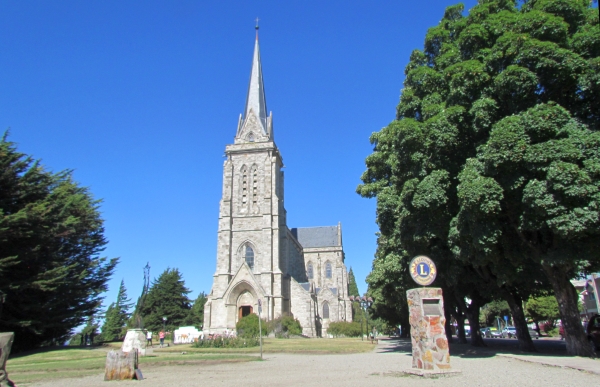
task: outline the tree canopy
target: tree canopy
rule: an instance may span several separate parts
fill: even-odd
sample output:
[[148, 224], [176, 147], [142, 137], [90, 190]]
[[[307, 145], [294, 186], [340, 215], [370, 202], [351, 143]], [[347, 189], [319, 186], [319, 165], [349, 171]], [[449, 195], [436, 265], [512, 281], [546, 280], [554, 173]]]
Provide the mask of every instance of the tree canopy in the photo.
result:
[[172, 269], [168, 268], [156, 279], [153, 282], [146, 296], [140, 313], [143, 318], [145, 328], [152, 331], [158, 331], [163, 329], [163, 317], [167, 317], [166, 326], [167, 330], [171, 331], [181, 326], [188, 315], [191, 307], [189, 298], [187, 296], [191, 291], [185, 287], [184, 281], [178, 269]]
[[526, 306], [526, 313], [529, 318], [537, 325], [539, 322], [548, 321], [554, 324], [554, 321], [561, 317], [559, 312], [558, 305], [555, 297], [551, 296], [541, 296], [543, 297], [532, 298], [527, 301]]
[[[411, 286], [404, 273], [409, 259], [418, 254], [429, 254], [438, 265], [438, 285], [445, 289], [445, 305], [460, 304], [467, 295], [473, 302], [460, 308], [471, 317], [471, 328], [478, 324], [479, 306], [500, 296], [507, 301], [517, 325], [518, 338], [531, 348], [521, 302], [542, 290], [551, 288], [556, 295], [567, 334], [567, 347], [570, 354], [590, 354], [580, 323], [575, 290], [569, 280], [577, 275], [598, 269], [600, 261], [599, 250], [594, 248], [600, 229], [599, 143], [600, 111], [600, 34], [597, 9], [592, 9], [590, 0], [529, 0], [518, 6], [515, 0], [480, 0], [465, 17], [463, 4], [448, 7], [439, 25], [428, 29], [423, 50], [412, 51], [395, 121], [370, 137], [375, 149], [366, 159], [367, 169], [357, 190], [363, 197], [377, 197], [377, 219], [380, 229], [377, 253], [368, 283], [386, 296]], [[396, 273], [396, 279], [389, 278], [387, 273]]]
[[15, 331], [14, 349], [19, 350], [31, 348], [44, 344], [65, 342], [72, 329], [80, 325], [97, 312], [102, 300], [101, 293], [107, 290], [107, 283], [117, 263], [118, 259], [107, 259], [99, 256], [106, 244], [103, 223], [99, 210], [100, 200], [94, 199], [88, 188], [79, 186], [73, 179], [71, 170], [52, 174], [31, 157], [17, 151], [15, 143], [7, 141], [7, 132], [0, 141], [0, 290], [7, 295], [0, 319], [0, 331]]
[[204, 324], [204, 307], [207, 300], [207, 294], [201, 291], [198, 296], [193, 303], [183, 323], [187, 326], [194, 326], [200, 329]]

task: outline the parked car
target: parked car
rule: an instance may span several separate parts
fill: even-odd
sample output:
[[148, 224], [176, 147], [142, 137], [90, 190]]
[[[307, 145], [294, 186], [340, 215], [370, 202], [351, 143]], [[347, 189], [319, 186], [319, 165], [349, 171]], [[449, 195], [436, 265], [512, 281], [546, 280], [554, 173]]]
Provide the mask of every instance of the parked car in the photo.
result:
[[502, 337], [505, 338], [516, 338], [516, 328], [512, 326], [507, 326], [509, 327], [505, 327], [502, 332]]
[[480, 329], [481, 335], [482, 337], [487, 338], [496, 338], [501, 337], [501, 332], [499, 332], [496, 328], [492, 327], [485, 327], [487, 328], [482, 328]]
[[490, 328], [490, 337], [493, 338], [501, 338], [503, 333], [496, 328]]

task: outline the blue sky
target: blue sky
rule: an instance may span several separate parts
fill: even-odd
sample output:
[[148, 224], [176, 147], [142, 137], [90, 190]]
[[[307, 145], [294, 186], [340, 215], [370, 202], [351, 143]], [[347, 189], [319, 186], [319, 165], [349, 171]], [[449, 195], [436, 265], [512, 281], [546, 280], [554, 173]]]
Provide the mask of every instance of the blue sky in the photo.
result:
[[[5, 0], [0, 3], [0, 129], [12, 128], [9, 139], [17, 143], [20, 151], [33, 155], [51, 170], [74, 169], [75, 179], [104, 201], [101, 208], [109, 242], [104, 255], [121, 259], [109, 286], [105, 303], [113, 302], [122, 278], [133, 300], [141, 293], [144, 265], [149, 262], [153, 279], [168, 267], [180, 269], [193, 299], [201, 291], [209, 292], [216, 263], [217, 228], [225, 145], [232, 143], [238, 118], [244, 107], [254, 42], [254, 19], [259, 16], [261, 54], [268, 110], [273, 111], [275, 140], [285, 163], [285, 200], [289, 228], [342, 224], [347, 267], [353, 267], [361, 293], [367, 290], [364, 280], [370, 271], [376, 246], [375, 201], [359, 197], [354, 191], [365, 168], [364, 159], [372, 150], [368, 136], [393, 121], [410, 52], [423, 46], [426, 29], [439, 23], [446, 6], [458, 3], [450, 0], [399, 1], [28, 1]], [[467, 10], [476, 3], [464, 0]]]

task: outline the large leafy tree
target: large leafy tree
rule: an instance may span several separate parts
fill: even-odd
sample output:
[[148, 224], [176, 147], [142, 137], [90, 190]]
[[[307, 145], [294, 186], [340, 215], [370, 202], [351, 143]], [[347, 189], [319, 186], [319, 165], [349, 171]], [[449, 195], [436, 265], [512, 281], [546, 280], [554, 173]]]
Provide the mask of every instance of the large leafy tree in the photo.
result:
[[71, 171], [53, 173], [46, 170], [39, 162], [24, 154], [18, 152], [14, 143], [8, 141], [6, 133], [0, 142], [0, 290], [7, 295], [0, 319], [0, 331], [15, 331], [14, 349], [19, 350], [65, 341], [72, 329], [80, 325], [97, 312], [102, 300], [101, 295], [107, 288], [107, 283], [117, 263], [117, 259], [107, 259], [99, 256], [106, 244], [102, 219], [99, 210], [100, 201], [93, 198], [88, 189], [80, 186], [73, 180]]
[[[427, 32], [424, 50], [414, 50], [406, 69], [405, 84], [397, 110], [397, 120], [373, 135], [374, 153], [367, 158], [367, 168], [357, 192], [365, 197], [377, 197], [377, 218], [381, 234], [377, 260], [390, 261], [389, 254], [394, 252], [403, 266], [415, 254], [430, 254], [439, 265], [439, 285], [455, 297], [444, 297], [447, 305], [454, 301], [460, 305], [465, 295], [480, 305], [499, 294], [508, 301], [523, 349], [533, 349], [526, 329], [522, 302], [550, 285], [556, 296], [568, 338], [567, 347], [570, 354], [590, 354], [578, 319], [576, 293], [569, 280], [579, 273], [596, 269], [599, 251], [591, 251], [598, 232], [598, 153], [597, 130], [600, 124], [600, 36], [597, 10], [591, 8], [589, 0], [530, 0], [518, 7], [515, 0], [479, 0], [477, 5], [464, 17], [462, 4], [447, 8], [441, 23]], [[473, 304], [460, 307], [468, 314]], [[477, 317], [472, 309], [471, 327]]]
[[127, 298], [127, 294], [124, 282], [122, 279], [119, 289], [116, 302], [110, 304], [106, 310], [104, 323], [102, 327], [102, 339], [105, 341], [115, 341], [124, 337], [124, 331], [130, 315], [129, 311], [132, 306], [131, 300]]
[[191, 291], [185, 287], [184, 281], [178, 269], [172, 269], [168, 268], [156, 279], [152, 283], [140, 312], [141, 316], [143, 316], [144, 326], [147, 330], [156, 331], [161, 330], [163, 326], [163, 317], [167, 317], [166, 326], [167, 330], [171, 331], [183, 325], [191, 307], [188, 295]]

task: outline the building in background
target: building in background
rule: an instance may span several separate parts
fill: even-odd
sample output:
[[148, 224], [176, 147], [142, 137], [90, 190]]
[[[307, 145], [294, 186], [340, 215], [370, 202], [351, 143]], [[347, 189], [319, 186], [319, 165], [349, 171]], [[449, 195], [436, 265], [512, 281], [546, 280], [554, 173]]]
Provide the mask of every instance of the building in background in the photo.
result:
[[571, 282], [579, 295], [583, 307], [580, 313], [582, 320], [586, 322], [594, 315], [599, 313], [598, 289], [600, 289], [600, 280], [597, 273], [594, 273], [586, 278], [578, 280], [572, 280]]

